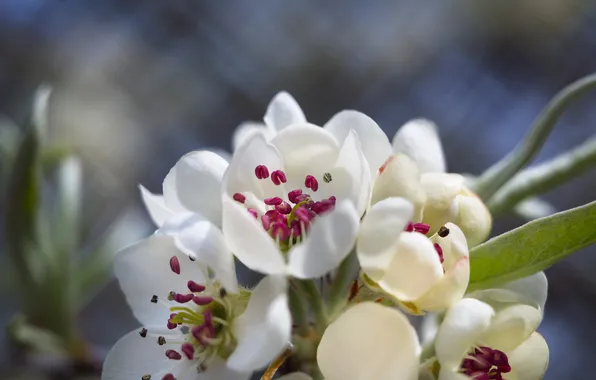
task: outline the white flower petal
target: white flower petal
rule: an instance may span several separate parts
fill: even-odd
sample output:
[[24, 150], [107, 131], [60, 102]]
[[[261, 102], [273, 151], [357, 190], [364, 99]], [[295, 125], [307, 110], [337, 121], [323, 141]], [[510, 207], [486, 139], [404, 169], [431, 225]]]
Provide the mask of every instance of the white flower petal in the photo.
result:
[[454, 371], [454, 370], [442, 367], [439, 373], [439, 375], [438, 380], [470, 380], [470, 377], [467, 376], [461, 373]]
[[224, 175], [223, 184], [223, 188], [225, 193], [232, 197], [234, 193], [253, 193], [257, 198], [262, 199], [279, 195], [283, 192], [283, 186], [275, 186], [270, 178], [259, 180], [255, 174], [255, 168], [259, 165], [266, 165], [271, 174], [275, 170], [279, 170], [284, 168], [283, 160], [276, 147], [266, 141], [263, 135], [256, 134], [251, 137], [236, 151], [230, 164]]
[[295, 372], [293, 373], [287, 374], [279, 377], [277, 380], [312, 380], [312, 378], [308, 375], [304, 373], [300, 372]]
[[452, 223], [448, 223], [444, 226], [449, 229], [449, 234], [445, 237], [441, 237], [436, 234], [431, 237], [431, 242], [438, 244], [441, 248], [443, 253], [444, 261], [443, 265], [446, 271], [448, 271], [458, 262], [463, 258], [469, 257], [469, 252], [466, 237], [460, 228], [456, 225]]
[[233, 134], [232, 139], [232, 147], [235, 152], [243, 143], [247, 141], [251, 138], [256, 134], [260, 134], [264, 136], [265, 140], [269, 141], [270, 139], [274, 137], [275, 133], [264, 124], [256, 122], [244, 122], [237, 127]]
[[164, 197], [161, 195], [154, 194], [150, 192], [144, 187], [142, 185], [138, 185], [140, 190], [142, 199], [149, 214], [154, 223], [159, 227], [169, 218], [173, 216], [175, 213], [166, 206]]
[[445, 172], [446, 166], [440, 139], [438, 135], [436, 125], [431, 121], [424, 119], [415, 119], [408, 122], [399, 129], [395, 135], [392, 143], [394, 152], [404, 153], [414, 160], [422, 173], [431, 172]]
[[484, 344], [492, 348], [507, 352], [514, 349], [524, 341], [536, 330], [542, 319], [542, 314], [535, 308], [527, 305], [517, 304], [513, 304], [502, 309], [498, 309], [489, 328], [484, 333], [480, 339]]
[[428, 311], [443, 311], [461, 299], [465, 293], [469, 282], [470, 272], [469, 258], [463, 257], [440, 279], [433, 285], [431, 289], [413, 303], [421, 310]]
[[[135, 317], [144, 325], [165, 325], [169, 316], [170, 312], [163, 302], [167, 302], [167, 294], [172, 291], [184, 293], [188, 292], [187, 281], [192, 280], [198, 283], [204, 283], [205, 279], [200, 264], [190, 261], [188, 257], [177, 249], [173, 238], [168, 236], [153, 235], [124, 249], [116, 254], [114, 265], [115, 274]], [[179, 275], [173, 272], [170, 267], [170, 260], [173, 256], [177, 257], [180, 264], [181, 270]], [[157, 304], [151, 303], [152, 295], [157, 295], [160, 300]]]
[[508, 353], [509, 364], [512, 368], [511, 372], [507, 374], [507, 379], [516, 380], [541, 380], [548, 366], [549, 360], [549, 349], [547, 344], [543, 337], [538, 333], [534, 332], [527, 340], [514, 350]]
[[544, 272], [539, 272], [531, 276], [504, 284], [497, 288], [493, 288], [474, 292], [468, 296], [479, 299], [490, 304], [496, 303], [501, 304], [522, 303], [533, 307], [544, 313], [544, 308], [547, 297], [548, 287], [547, 279]]
[[[304, 186], [304, 182], [307, 175], [313, 175], [318, 179], [320, 187], [326, 184], [321, 180], [325, 172], [330, 172], [338, 157], [340, 150], [340, 146], [333, 136], [327, 131], [315, 125], [306, 123], [292, 125], [279, 132], [272, 141], [283, 158], [284, 166], [288, 180], [286, 187], [291, 190], [300, 188], [309, 193], [312, 192]], [[335, 185], [331, 182], [330, 186]]]
[[341, 145], [351, 130], [356, 132], [360, 140], [363, 153], [368, 163], [371, 174], [375, 175], [378, 170], [385, 161], [393, 154], [391, 146], [386, 135], [376, 122], [363, 113], [351, 110], [344, 110], [333, 116], [323, 127], [334, 135]]
[[[225, 361], [218, 357], [216, 357], [212, 360], [210, 360], [206, 371], [199, 373], [197, 369], [198, 363], [192, 361], [182, 360], [180, 372], [175, 375], [177, 380], [214, 380], [212, 379], [221, 380], [249, 380], [252, 376], [252, 371], [244, 372], [238, 372], [228, 368]], [[157, 380], [161, 380], [161, 378], [157, 378]]]
[[371, 204], [374, 204], [386, 198], [393, 197], [402, 197], [410, 201], [414, 206], [414, 210], [413, 221], [418, 222], [422, 220], [422, 211], [426, 198], [425, 192], [420, 181], [420, 173], [415, 163], [409, 158], [402, 154], [397, 154], [390, 157], [381, 168], [374, 184], [371, 199]]
[[467, 239], [469, 246], [473, 247], [485, 241], [489, 235], [492, 227], [492, 217], [488, 209], [482, 201], [477, 195], [466, 189], [464, 189], [461, 194], [455, 197], [455, 201], [459, 214], [454, 222], [462, 229]]
[[271, 101], [268, 106], [264, 119], [265, 124], [271, 129], [278, 132], [289, 126], [289, 125], [306, 122], [306, 118], [302, 110], [297, 102], [289, 93], [282, 91], [275, 95], [275, 96]]
[[416, 332], [407, 319], [400, 311], [370, 302], [365, 302], [351, 307], [327, 328], [322, 338], [317, 351], [317, 360], [325, 380], [363, 379], [388, 380], [412, 380], [417, 379], [420, 348]]
[[[342, 184], [345, 188], [352, 190], [348, 194], [348, 198], [351, 199], [355, 206], [359, 216], [363, 215], [368, 206], [372, 190], [371, 175], [367, 162], [361, 149], [361, 145], [356, 132], [350, 131], [347, 137], [344, 139], [335, 167], [343, 169], [348, 174], [351, 179], [349, 186]], [[332, 192], [327, 196], [334, 195], [338, 197], [341, 190], [336, 187], [337, 181], [337, 177], [336, 180], [331, 182], [328, 187], [333, 188]]]
[[168, 220], [157, 233], [172, 236], [176, 245], [182, 252], [213, 269], [216, 277], [226, 289], [232, 292], [237, 292], [237, 280], [233, 256], [226, 244], [222, 232], [212, 223], [204, 219], [198, 214], [181, 214]]
[[399, 243], [399, 235], [398, 231], [403, 231], [411, 219], [413, 212], [413, 207], [411, 203], [403, 198], [392, 197], [383, 200], [372, 206], [363, 217], [358, 236], [357, 247], [357, 253], [360, 265], [365, 272], [374, 280], [379, 278], [374, 272], [379, 271], [382, 273], [390, 264]]
[[412, 301], [418, 298], [427, 292], [443, 275], [443, 268], [440, 262], [439, 257], [432, 244], [426, 236], [416, 232], [401, 232], [399, 239], [399, 244], [392, 259], [383, 276], [378, 283], [381, 288], [401, 301]]
[[[165, 356], [165, 351], [170, 348], [174, 349], [177, 348], [167, 344], [163, 346], [158, 345], [156, 339], [150, 336], [143, 338], [139, 335], [140, 328], [130, 332], [123, 337], [112, 347], [104, 361], [101, 378], [103, 380], [119, 380], [140, 379], [145, 375], [150, 375], [156, 379], [161, 379], [166, 373], [178, 373], [182, 368], [183, 362], [170, 360]], [[157, 335], [169, 335], [173, 334], [164, 327], [147, 327], [150, 333], [154, 333]]]
[[273, 240], [262, 227], [260, 223], [242, 206], [228, 197], [224, 195], [223, 200], [223, 232], [228, 246], [239, 260], [250, 269], [259, 272], [267, 274], [285, 274], [287, 270], [284, 258]]
[[175, 165], [176, 191], [177, 197], [181, 204], [188, 210], [201, 214], [217, 226], [221, 226], [221, 203], [222, 181], [224, 173], [228, 166], [228, 162], [224, 159], [215, 153], [210, 151], [199, 151], [189, 153], [182, 157]]
[[464, 177], [458, 174], [446, 173], [426, 173], [421, 175], [420, 180], [426, 196], [426, 201], [424, 205], [423, 223], [429, 224], [431, 228], [429, 233], [433, 234], [442, 226], [449, 222], [453, 222], [457, 224], [457, 220], [459, 212], [458, 204], [455, 200], [456, 196], [460, 194], [464, 188]]
[[176, 165], [172, 167], [164, 179], [162, 186], [162, 190], [165, 203], [166, 207], [171, 210], [174, 214], [186, 212], [190, 211], [183, 206], [178, 197], [177, 186], [177, 169]]
[[488, 327], [494, 314], [494, 310], [487, 304], [475, 299], [466, 298], [459, 301], [448, 310], [436, 336], [435, 345], [436, 355], [442, 367], [448, 370], [457, 370], [461, 364], [463, 358], [469, 351]]
[[253, 292], [246, 310], [243, 314], [234, 321], [233, 332], [238, 344], [232, 355], [228, 358], [227, 364], [229, 368], [239, 371], [245, 371], [256, 370], [265, 366], [284, 350], [290, 344], [292, 324], [292, 319], [288, 304], [286, 292], [288, 284], [283, 276], [268, 276], [261, 280]]
[[352, 249], [356, 239], [359, 223], [359, 218], [353, 205], [348, 201], [342, 201], [337, 203], [333, 210], [317, 218], [313, 223], [307, 237], [302, 243], [295, 246], [289, 251], [289, 269], [291, 274], [298, 278], [317, 278], [336, 268]]

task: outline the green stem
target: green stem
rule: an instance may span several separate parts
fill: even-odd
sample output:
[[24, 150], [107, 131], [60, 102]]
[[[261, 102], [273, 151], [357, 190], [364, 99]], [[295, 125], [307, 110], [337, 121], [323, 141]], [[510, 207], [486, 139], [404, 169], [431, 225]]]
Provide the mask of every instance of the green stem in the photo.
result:
[[302, 336], [306, 336], [309, 331], [309, 327], [307, 309], [307, 305], [304, 298], [303, 294], [300, 288], [292, 283], [289, 290], [289, 303], [292, 316], [294, 324], [298, 326], [298, 333]]
[[328, 323], [328, 318], [323, 299], [316, 284], [313, 280], [302, 280], [296, 282], [304, 293], [314, 315], [316, 324], [317, 331], [322, 334], [326, 328]]
[[530, 131], [519, 145], [503, 159], [491, 167], [479, 177], [474, 190], [484, 200], [488, 200], [509, 180], [522, 168], [532, 160], [546, 140], [546, 139], [558, 120], [571, 104], [592, 89], [596, 87], [596, 73], [580, 79], [569, 85], [559, 92], [547, 105], [542, 111], [534, 122]]
[[521, 201], [531, 196], [539, 194], [549, 190], [581, 174], [596, 165], [596, 137], [593, 137], [578, 147], [570, 151], [560, 155], [544, 163], [528, 169], [520, 173], [516, 176], [499, 191], [494, 196], [487, 204], [492, 214], [496, 215], [510, 210], [514, 207]]
[[332, 318], [346, 305], [348, 296], [348, 289], [353, 279], [352, 270], [356, 257], [355, 251], [352, 251], [342, 262], [338, 268], [335, 275], [329, 292], [328, 309], [328, 313]]

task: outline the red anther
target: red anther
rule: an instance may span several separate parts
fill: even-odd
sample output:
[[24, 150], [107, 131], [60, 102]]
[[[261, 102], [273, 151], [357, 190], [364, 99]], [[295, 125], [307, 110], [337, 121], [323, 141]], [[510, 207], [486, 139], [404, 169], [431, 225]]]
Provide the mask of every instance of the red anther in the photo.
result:
[[294, 212], [294, 216], [300, 221], [306, 224], [307, 223], [311, 220], [311, 215], [307, 209], [302, 206], [297, 208]]
[[182, 344], [181, 350], [188, 360], [192, 360], [194, 356], [195, 350], [194, 346], [192, 344], [188, 343], [183, 343], [185, 344]]
[[297, 237], [301, 235], [302, 233], [302, 229], [300, 224], [297, 220], [293, 220], [291, 224], [290, 233], [291, 236], [293, 237]]
[[204, 346], [208, 346], [210, 344], [208, 340], [209, 338], [213, 338], [212, 331], [207, 325], [204, 324], [199, 326], [195, 326], [191, 331], [191, 332], [193, 336], [200, 344]]
[[208, 309], [203, 312], [204, 322], [204, 324], [207, 326], [213, 327], [213, 314], [211, 310], [209, 309]]
[[186, 303], [192, 300], [194, 296], [192, 295], [194, 294], [183, 294], [175, 293], [173, 296], [174, 301], [175, 301], [178, 303]]
[[246, 198], [243, 194], [239, 193], [235, 193], [234, 195], [233, 193], [233, 199], [238, 202], [244, 204], [246, 200]]
[[193, 302], [197, 304], [197, 305], [204, 306], [210, 304], [212, 301], [213, 303], [213, 298], [210, 296], [193, 296]]
[[277, 222], [282, 223], [286, 223], [287, 219], [286, 216], [280, 213], [276, 210], [270, 210], [266, 212], [265, 215], [269, 217], [269, 218], [272, 223]]
[[179, 360], [182, 358], [181, 354], [174, 350], [170, 349], [167, 349], [165, 353], [168, 358], [174, 360]]
[[271, 229], [271, 235], [275, 240], [276, 238], [281, 241], [286, 240], [290, 235], [290, 230], [287, 225], [286, 223], [281, 223], [277, 222], [275, 223], [274, 223]]
[[268, 215], [266, 214], [261, 217], [261, 222], [263, 227], [267, 232], [270, 228], [271, 224], [271, 217]]
[[167, 324], [167, 328], [170, 330], [174, 330], [178, 326], [177, 324], [172, 322], [168, 322]]
[[170, 259], [169, 264], [172, 271], [177, 274], [180, 274], [181, 270], [179, 261], [177, 257], [178, 256], [172, 256]]
[[293, 190], [288, 193], [288, 200], [292, 203], [296, 204], [300, 202], [298, 199], [299, 196], [302, 195], [302, 190], [300, 189], [295, 189], [297, 190]]
[[267, 205], [271, 206], [275, 206], [279, 205], [284, 201], [279, 197], [270, 197], [272, 198], [268, 198], [264, 199], [264, 203]]
[[281, 214], [285, 214], [286, 215], [291, 213], [292, 208], [286, 201], [283, 202], [275, 207], [276, 211], [277, 211]]
[[324, 200], [316, 202], [314, 202], [311, 206], [311, 210], [317, 214], [321, 214], [325, 212], [329, 211], [334, 208], [335, 204], [335, 201], [330, 199], [324, 199]]
[[429, 232], [430, 228], [430, 226], [426, 224], [422, 223], [416, 223], [412, 226], [415, 231], [425, 235]]
[[197, 283], [191, 280], [190, 279], [187, 283], [187, 285], [188, 289], [192, 292], [201, 292], [205, 290], [206, 288], [205, 286]]
[[175, 376], [173, 374], [169, 373], [162, 377], [162, 380], [176, 380]]
[[317, 191], [319, 186], [318, 183], [317, 179], [313, 176], [311, 175], [307, 175], [305, 179], [305, 187], [310, 188], [311, 190], [316, 192]]
[[276, 185], [280, 185], [282, 183], [286, 183], [287, 181], [287, 179], [285, 173], [281, 170], [276, 170], [271, 173], [271, 178], [272, 182]]
[[407, 226], [405, 227], [404, 231], [407, 232], [413, 232], [414, 230], [414, 224], [410, 222], [409, 222]]
[[264, 165], [258, 165], [255, 169], [255, 174], [258, 179], [264, 179], [269, 178], [269, 172], [268, 168]]
[[251, 208], [247, 209], [247, 211], [256, 219], [258, 218], [258, 214], [256, 210]]
[[434, 242], [434, 247], [439, 257], [441, 263], [441, 265], [444, 261], [443, 251], [439, 244], [435, 243]]

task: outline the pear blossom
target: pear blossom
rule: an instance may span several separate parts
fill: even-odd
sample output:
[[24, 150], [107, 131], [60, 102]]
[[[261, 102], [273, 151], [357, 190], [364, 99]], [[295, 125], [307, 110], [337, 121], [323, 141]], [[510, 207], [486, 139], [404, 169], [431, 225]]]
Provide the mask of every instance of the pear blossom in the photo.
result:
[[[470, 246], [475, 246], [487, 238], [492, 225], [492, 218], [484, 203], [466, 187], [464, 177], [458, 174], [446, 173], [446, 165], [439, 137], [434, 124], [426, 119], [417, 119], [409, 121], [398, 130], [391, 144], [375, 122], [371, 120], [366, 123], [357, 123], [351, 120], [357, 119], [361, 121], [368, 119], [363, 115], [351, 110], [351, 118], [343, 117], [341, 121], [333, 124], [335, 132], [349, 128], [355, 129], [362, 141], [362, 146], [370, 146], [371, 150], [363, 149], [364, 154], [368, 161], [376, 165], [371, 166], [372, 173], [376, 175], [371, 200], [372, 204], [390, 196], [405, 197], [415, 205], [414, 220], [431, 226], [430, 234], [437, 232], [438, 228], [449, 222], [458, 225], [464, 233]], [[385, 156], [384, 163], [377, 165], [381, 151]]]
[[[130, 379], [188, 380], [211, 379], [249, 379], [252, 372], [265, 366], [287, 347], [291, 332], [291, 316], [287, 303], [285, 278], [272, 276], [265, 277], [252, 292], [244, 290], [232, 292], [225, 288], [217, 278], [210, 278], [207, 266], [201, 264], [199, 260], [184, 254], [177, 248], [172, 237], [165, 235], [154, 235], [119, 252], [115, 261], [115, 273], [134, 315], [145, 326], [129, 333], [119, 340], [109, 353], [104, 363], [102, 375], [103, 380]], [[212, 235], [210, 239], [212, 244], [218, 244], [218, 235]]]
[[326, 330], [323, 335], [317, 350], [317, 361], [321, 372], [326, 380], [363, 379], [388, 380], [412, 380], [417, 379], [418, 371], [418, 363], [421, 350], [416, 332], [403, 313], [398, 310], [370, 302], [364, 302], [351, 307], [338, 317]]
[[415, 207], [403, 198], [390, 197], [374, 204], [363, 218], [357, 242], [356, 251], [364, 275], [365, 283], [375, 289], [379, 289], [390, 296], [410, 312], [419, 314], [423, 311], [437, 311], [444, 310], [463, 296], [468, 284], [470, 271], [468, 246], [463, 232], [454, 223], [448, 223], [440, 228], [438, 232], [429, 238], [425, 235], [432, 228], [426, 224], [410, 222]]
[[279, 132], [270, 142], [261, 134], [255, 134], [242, 144], [236, 152], [224, 177], [223, 208], [223, 220], [222, 229], [228, 245], [236, 257], [252, 270], [268, 274], [291, 275], [298, 278], [317, 278], [338, 266], [351, 250], [356, 238], [360, 217], [367, 207], [370, 193], [370, 174], [356, 134], [352, 131], [341, 145], [328, 131], [308, 123], [290, 125]]
[[464, 298], [456, 303], [448, 310], [436, 336], [435, 345], [436, 356], [440, 365], [439, 380], [476, 379], [538, 380], [542, 378], [548, 365], [549, 353], [548, 347], [542, 336], [535, 331], [543, 316], [539, 310], [529, 305], [512, 302], [496, 302], [492, 305], [474, 298]]

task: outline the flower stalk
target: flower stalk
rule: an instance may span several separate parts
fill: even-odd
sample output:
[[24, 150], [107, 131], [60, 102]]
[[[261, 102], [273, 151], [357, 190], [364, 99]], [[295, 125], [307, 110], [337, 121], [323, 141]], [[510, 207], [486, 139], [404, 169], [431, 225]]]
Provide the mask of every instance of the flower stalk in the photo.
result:
[[475, 193], [483, 200], [488, 200], [507, 182], [521, 169], [529, 163], [536, 155], [561, 116], [569, 107], [574, 102], [596, 87], [596, 74], [592, 74], [580, 79], [561, 90], [545, 107], [534, 122], [524, 140], [511, 152], [505, 157], [487, 170], [479, 177], [474, 189]]

